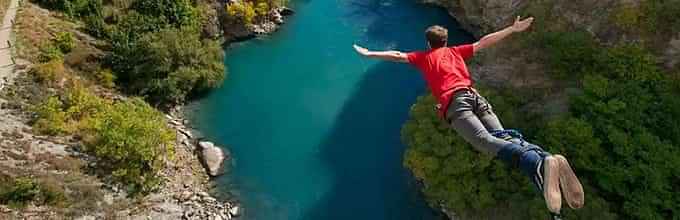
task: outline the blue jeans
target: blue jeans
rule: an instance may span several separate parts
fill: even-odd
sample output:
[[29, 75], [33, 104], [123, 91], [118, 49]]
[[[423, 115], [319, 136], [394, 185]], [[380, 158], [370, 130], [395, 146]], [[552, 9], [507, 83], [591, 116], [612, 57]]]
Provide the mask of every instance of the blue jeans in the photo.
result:
[[520, 139], [507, 136], [497, 137], [491, 134], [491, 131], [499, 131], [504, 129], [500, 121], [493, 111], [491, 106], [486, 99], [470, 88], [456, 91], [447, 111], [447, 120], [451, 127], [478, 151], [496, 156], [513, 167], [519, 167], [525, 174], [530, 175], [535, 174], [538, 166], [542, 160], [547, 154], [540, 147], [524, 141]]

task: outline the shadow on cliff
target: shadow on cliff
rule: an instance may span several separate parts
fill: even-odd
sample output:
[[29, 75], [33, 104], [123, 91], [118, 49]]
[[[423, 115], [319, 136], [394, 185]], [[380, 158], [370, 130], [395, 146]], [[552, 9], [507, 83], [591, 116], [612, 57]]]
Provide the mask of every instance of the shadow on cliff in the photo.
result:
[[[330, 131], [319, 145], [320, 157], [333, 175], [334, 185], [302, 219], [314, 220], [319, 219], [436, 219], [438, 214], [429, 209], [419, 193], [415, 182], [406, 169], [401, 165], [405, 146], [401, 143], [400, 132], [402, 124], [406, 121], [410, 107], [415, 101], [417, 96], [425, 93], [425, 84], [415, 69], [407, 65], [383, 62], [372, 66], [363, 73], [364, 77], [356, 86], [353, 93], [345, 103]], [[462, 32], [454, 20], [448, 17], [445, 11], [417, 4], [410, 1], [392, 1], [378, 0], [360, 1], [356, 0], [348, 3], [347, 18], [353, 20], [359, 19], [371, 21], [365, 30], [364, 39], [356, 39], [370, 48], [386, 47], [407, 50], [423, 49], [425, 43], [423, 33], [426, 27], [433, 24], [439, 24], [448, 27], [454, 44], [472, 41], [472, 36]]]

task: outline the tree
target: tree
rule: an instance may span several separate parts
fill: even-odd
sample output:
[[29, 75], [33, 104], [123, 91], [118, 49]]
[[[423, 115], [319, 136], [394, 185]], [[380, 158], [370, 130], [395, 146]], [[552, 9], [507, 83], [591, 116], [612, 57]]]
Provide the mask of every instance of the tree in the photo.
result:
[[131, 93], [142, 95], [153, 103], [182, 103], [189, 95], [219, 86], [224, 78], [223, 52], [219, 44], [213, 40], [200, 40], [199, 34], [193, 31], [172, 29], [165, 29], [159, 32], [145, 34], [128, 49], [121, 54], [115, 54], [119, 60], [113, 66], [119, 80]]

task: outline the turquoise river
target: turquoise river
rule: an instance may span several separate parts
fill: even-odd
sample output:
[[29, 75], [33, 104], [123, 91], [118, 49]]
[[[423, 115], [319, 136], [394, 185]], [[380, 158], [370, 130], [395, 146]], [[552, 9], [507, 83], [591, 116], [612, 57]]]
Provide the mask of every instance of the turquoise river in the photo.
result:
[[225, 63], [228, 67], [228, 76], [223, 86], [194, 103], [190, 116], [196, 128], [209, 139], [231, 150], [234, 161], [230, 172], [217, 180], [217, 187], [233, 194], [244, 204], [244, 219], [269, 220], [287, 219], [332, 220], [365, 219], [370, 220], [437, 219], [437, 213], [428, 207], [419, 192], [417, 183], [402, 164], [403, 153], [405, 148], [400, 139], [400, 128], [408, 117], [409, 108], [418, 96], [426, 92], [425, 84], [415, 69], [407, 65], [374, 61], [362, 58], [355, 54], [351, 45], [357, 43], [372, 49], [388, 49], [413, 50], [425, 48], [424, 31], [429, 25], [438, 24], [448, 27], [452, 44], [472, 41], [442, 9], [419, 4], [414, 0], [293, 0], [291, 6], [297, 13], [288, 19], [282, 29], [268, 37], [233, 44], [228, 48]]

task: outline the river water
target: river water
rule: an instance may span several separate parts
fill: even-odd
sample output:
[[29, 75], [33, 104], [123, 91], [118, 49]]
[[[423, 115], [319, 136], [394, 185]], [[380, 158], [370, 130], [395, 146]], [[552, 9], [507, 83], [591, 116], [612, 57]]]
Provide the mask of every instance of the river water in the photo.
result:
[[350, 45], [357, 43], [372, 49], [386, 49], [415, 50], [425, 47], [423, 32], [428, 25], [439, 24], [449, 28], [450, 42], [459, 43], [472, 40], [442, 9], [418, 4], [411, 0], [296, 0], [290, 5], [297, 12], [280, 31], [268, 37], [235, 44], [228, 48], [225, 63], [228, 67], [228, 77], [223, 86], [194, 104], [195, 109], [190, 116], [198, 129], [208, 138], [231, 149], [234, 159], [234, 165], [230, 173], [217, 180], [218, 188], [235, 194], [242, 202], [245, 209], [243, 219], [269, 220], [288, 219], [372, 219], [437, 219], [435, 212], [428, 207], [418, 191], [417, 185], [402, 164], [402, 157], [405, 147], [400, 140], [400, 128], [408, 116], [409, 108], [417, 96], [426, 92], [424, 82], [415, 69], [405, 64], [395, 64], [364, 59], [355, 54]]

